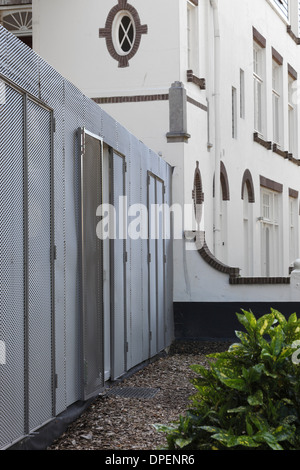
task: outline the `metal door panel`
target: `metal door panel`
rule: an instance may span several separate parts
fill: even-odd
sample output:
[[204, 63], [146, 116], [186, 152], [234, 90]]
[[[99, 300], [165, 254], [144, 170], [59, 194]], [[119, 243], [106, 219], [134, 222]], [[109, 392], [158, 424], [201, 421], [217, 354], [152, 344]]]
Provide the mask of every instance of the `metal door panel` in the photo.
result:
[[162, 350], [165, 346], [165, 280], [164, 269], [165, 265], [164, 260], [164, 220], [165, 216], [163, 207], [164, 199], [164, 184], [158, 178], [156, 181], [156, 198], [158, 211], [157, 212], [157, 238], [156, 245], [157, 243], [156, 259], [157, 267], [156, 265], [157, 273], [157, 330], [158, 348], [158, 352]]
[[24, 148], [24, 137], [23, 123], [24, 119], [23, 104], [23, 96], [5, 84], [5, 104], [0, 105], [0, 185], [1, 189], [0, 200], [0, 340], [5, 343], [5, 364], [0, 364], [0, 448], [4, 447], [24, 434], [24, 415], [25, 411], [24, 388], [24, 295], [23, 287], [24, 283], [24, 211], [23, 196]]
[[53, 416], [52, 361], [52, 315], [51, 238], [51, 113], [28, 99], [27, 113], [28, 147], [28, 189], [27, 193], [28, 203], [28, 303], [27, 307], [28, 313], [28, 354], [29, 368], [28, 372], [29, 412], [29, 431], [33, 430], [48, 420]]
[[113, 153], [113, 170], [112, 174], [113, 198], [112, 202], [115, 212], [116, 217], [115, 234], [113, 242], [112, 254], [113, 258], [112, 263], [112, 344], [113, 348], [112, 359], [112, 379], [116, 379], [126, 371], [127, 364], [126, 357], [127, 342], [126, 325], [126, 278], [125, 274], [126, 254], [126, 248], [125, 231], [126, 227], [124, 199], [125, 192], [124, 169], [125, 159], [120, 155]]
[[96, 232], [97, 223], [96, 216], [98, 206], [102, 203], [102, 141], [95, 136], [91, 135], [82, 129], [81, 185], [82, 231], [82, 322], [83, 344], [83, 358], [84, 378], [83, 395], [86, 400], [92, 396], [96, 396], [104, 385], [104, 360], [103, 337], [103, 264], [102, 241]]
[[148, 218], [149, 222], [148, 225], [149, 235], [148, 239], [149, 249], [149, 254], [148, 258], [149, 266], [148, 270], [149, 276], [149, 288], [148, 292], [149, 302], [149, 317], [150, 339], [150, 357], [154, 356], [157, 352], [157, 317], [156, 319], [157, 311], [156, 282], [156, 239], [157, 233], [155, 208], [156, 202], [156, 183], [154, 178], [149, 175], [148, 178]]

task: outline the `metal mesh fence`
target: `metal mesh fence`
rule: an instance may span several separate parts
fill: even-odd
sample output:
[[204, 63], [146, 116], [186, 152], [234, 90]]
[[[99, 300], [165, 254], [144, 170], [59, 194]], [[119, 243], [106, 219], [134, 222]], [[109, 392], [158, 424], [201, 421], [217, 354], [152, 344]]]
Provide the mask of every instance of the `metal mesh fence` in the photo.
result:
[[[103, 272], [102, 243], [95, 236], [97, 222], [95, 209], [101, 202], [101, 178], [105, 177], [108, 188], [110, 179], [108, 174], [103, 175], [101, 150], [99, 155], [99, 135], [110, 151], [106, 157], [113, 167], [111, 197], [127, 196], [125, 211], [133, 204], [147, 204], [147, 170], [152, 171], [157, 177], [170, 182], [171, 168], [95, 104], [20, 41], [0, 26], [0, 340], [1, 344], [0, 365], [0, 448], [5, 448], [37, 429], [79, 400], [94, 396], [104, 384], [104, 345], [108, 340], [112, 342], [111, 374], [118, 376], [168, 345], [164, 336], [165, 325], [157, 330], [157, 311], [150, 319], [149, 297], [157, 298], [157, 283], [149, 285], [149, 261], [147, 240], [117, 240], [115, 245], [106, 243], [105, 259], [115, 261], [110, 267], [115, 277], [105, 281], [111, 283], [106, 306], [120, 306], [119, 310], [109, 310], [104, 317], [110, 319], [110, 338], [105, 338], [103, 320]], [[164, 299], [159, 299], [161, 308], [159, 315], [167, 324], [168, 342], [172, 337], [171, 307], [172, 303], [170, 258], [168, 264], [168, 279], [161, 263], [159, 269], [160, 283], [165, 286]], [[79, 129], [86, 129], [87, 145], [82, 167]], [[168, 253], [171, 257], [171, 244], [167, 241]], [[168, 317], [163, 310], [163, 304], [167, 305]], [[151, 344], [150, 325], [154, 332]], [[87, 219], [82, 221], [82, 208]], [[116, 204], [117, 216], [121, 208]]]

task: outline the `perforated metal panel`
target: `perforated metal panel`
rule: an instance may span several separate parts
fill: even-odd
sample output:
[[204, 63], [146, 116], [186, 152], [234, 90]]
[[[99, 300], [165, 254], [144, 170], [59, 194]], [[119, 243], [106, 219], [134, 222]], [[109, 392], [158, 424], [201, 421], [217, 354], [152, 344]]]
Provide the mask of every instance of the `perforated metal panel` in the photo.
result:
[[1, 235], [0, 278], [0, 330], [1, 340], [5, 342], [7, 354], [6, 362], [0, 366], [1, 381], [0, 398], [1, 422], [4, 426], [4, 431], [0, 433], [1, 444], [6, 445], [43, 424], [53, 416], [54, 408], [53, 381], [53, 308], [52, 304], [53, 288], [52, 258], [51, 256], [53, 227], [52, 220], [52, 115], [50, 110], [29, 99], [26, 94], [18, 91], [8, 84], [2, 81], [2, 98], [0, 108], [0, 146], [1, 164], [0, 231]]
[[28, 278], [28, 354], [29, 366], [28, 370], [29, 416], [29, 427], [30, 431], [40, 426], [53, 416], [52, 362], [53, 358], [52, 343], [52, 300], [51, 257], [51, 125], [51, 113], [30, 100], [27, 100], [27, 158], [28, 166], [27, 170], [28, 184], [27, 192], [28, 212], [28, 268], [27, 272]]
[[126, 242], [126, 234], [127, 230], [126, 217], [126, 202], [124, 198], [125, 194], [125, 157], [114, 152], [112, 158], [112, 192], [113, 196], [112, 201], [116, 216], [115, 223], [115, 236], [112, 241], [112, 336], [112, 369], [111, 371], [112, 379], [115, 379], [123, 374], [127, 369], [127, 328], [126, 305], [126, 265], [127, 261]]
[[24, 243], [23, 228], [24, 224], [23, 189], [24, 144], [23, 131], [23, 97], [10, 87], [5, 85], [5, 104], [0, 105], [0, 249], [0, 340], [5, 342], [6, 348], [6, 363], [0, 365], [0, 448], [12, 442], [24, 434], [24, 413], [25, 409], [24, 394]]
[[102, 203], [102, 141], [83, 131], [82, 136], [81, 178], [82, 212], [82, 283], [83, 307], [82, 316], [84, 379], [84, 388], [83, 393], [85, 400], [96, 395], [104, 385], [104, 361], [103, 338], [103, 264], [102, 241], [96, 234], [97, 221], [96, 216], [98, 206]]
[[148, 172], [148, 202], [149, 224], [149, 281], [149, 307], [150, 337], [150, 354], [155, 355], [166, 347], [165, 334], [166, 326], [165, 321], [165, 306], [166, 308], [165, 287], [165, 218], [167, 215], [164, 210], [164, 193], [165, 189], [164, 182], [152, 172]]
[[[32, 51], [0, 25], [0, 304], [0, 347], [5, 343], [6, 363], [0, 355], [0, 448], [4, 448], [42, 426], [77, 401], [97, 394], [104, 386], [104, 357], [103, 300], [102, 245], [96, 234], [97, 222], [96, 209], [101, 202], [102, 154], [102, 139], [113, 155], [112, 187], [114, 200], [120, 195], [128, 195], [127, 207], [147, 203], [147, 170], [163, 181], [168, 175], [170, 185], [172, 169], [155, 154]], [[114, 257], [108, 270], [113, 275], [106, 278], [109, 283], [107, 309], [111, 304], [112, 328], [108, 341], [115, 339], [111, 368], [115, 378], [157, 352], [164, 345], [163, 333], [167, 334], [166, 341], [170, 341], [172, 300], [171, 289], [172, 271], [171, 266], [172, 244], [168, 243], [167, 279], [164, 301], [162, 289], [158, 290], [158, 278], [166, 283], [166, 270], [148, 258], [148, 253], [153, 251], [153, 258], [162, 261], [163, 245], [148, 247], [148, 240], [126, 238], [126, 242], [118, 239], [110, 252]], [[157, 198], [155, 177], [150, 186], [150, 197]], [[80, 146], [81, 128], [88, 129], [84, 131], [84, 147]], [[124, 167], [124, 159], [127, 163], [127, 173]], [[162, 311], [165, 302], [166, 312]]]
[[148, 174], [148, 197], [149, 235], [148, 239], [149, 247], [149, 251], [148, 260], [149, 266], [148, 270], [149, 274], [149, 289], [148, 291], [149, 307], [150, 341], [150, 356], [154, 356], [157, 352], [157, 311], [156, 288], [156, 240], [155, 238], [157, 229], [156, 226], [156, 220], [155, 215], [153, 218], [153, 207], [155, 207], [156, 201], [156, 189], [155, 178]]

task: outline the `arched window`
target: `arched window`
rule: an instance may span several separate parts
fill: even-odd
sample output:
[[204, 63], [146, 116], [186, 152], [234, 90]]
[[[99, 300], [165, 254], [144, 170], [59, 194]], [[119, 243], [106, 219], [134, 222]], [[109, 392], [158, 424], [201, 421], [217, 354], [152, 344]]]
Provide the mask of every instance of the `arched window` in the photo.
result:
[[[219, 260], [225, 263], [227, 262], [227, 256], [228, 252], [227, 248], [228, 240], [228, 226], [227, 221], [228, 201], [230, 201], [230, 197], [229, 182], [226, 168], [223, 162], [221, 160], [220, 169], [220, 192], [219, 196], [220, 200], [219, 210], [220, 208], [219, 217], [219, 224], [220, 238], [219, 242], [220, 244], [218, 256]], [[215, 179], [214, 177], [213, 188], [213, 195], [215, 198]]]
[[243, 276], [253, 276], [253, 219], [253, 203], [255, 202], [254, 189], [252, 177], [250, 171], [246, 170], [243, 175], [241, 197], [243, 201], [243, 264], [241, 270]]
[[196, 165], [196, 169], [194, 175], [194, 179], [193, 190], [192, 194], [194, 205], [194, 209], [196, 222], [198, 226], [197, 228], [198, 230], [202, 219], [204, 196], [203, 192], [201, 174], [199, 168], [199, 162], [197, 162]]
[[248, 197], [249, 203], [253, 203], [255, 202], [255, 198], [253, 181], [252, 176], [249, 170], [247, 169], [244, 173], [242, 183], [242, 187], [241, 198], [244, 199], [244, 195], [245, 187], [247, 187], [248, 193]]
[[30, 47], [32, 47], [32, 12], [31, 7], [18, 10], [4, 10], [0, 12], [2, 25], [9, 31], [16, 36], [26, 44]]

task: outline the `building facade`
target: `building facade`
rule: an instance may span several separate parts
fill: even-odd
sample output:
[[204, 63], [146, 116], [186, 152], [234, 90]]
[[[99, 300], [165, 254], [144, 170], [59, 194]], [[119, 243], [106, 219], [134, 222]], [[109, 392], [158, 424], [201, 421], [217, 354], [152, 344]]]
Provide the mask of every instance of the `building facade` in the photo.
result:
[[[231, 284], [258, 286], [255, 299], [260, 300], [261, 284], [286, 283], [294, 262], [299, 257], [299, 111], [298, 100], [299, 46], [299, 0], [228, 0], [224, 2], [204, 0], [170, 0], [146, 2], [139, 0], [91, 0], [85, 9], [79, 0], [32, 0], [33, 49], [148, 146], [160, 154], [173, 168], [174, 254], [174, 304], [184, 304], [220, 302], [212, 287], [219, 270], [223, 273], [225, 293], [221, 300], [231, 302], [243, 297], [239, 289], [232, 291]], [[202, 265], [203, 257], [209, 266]]]

